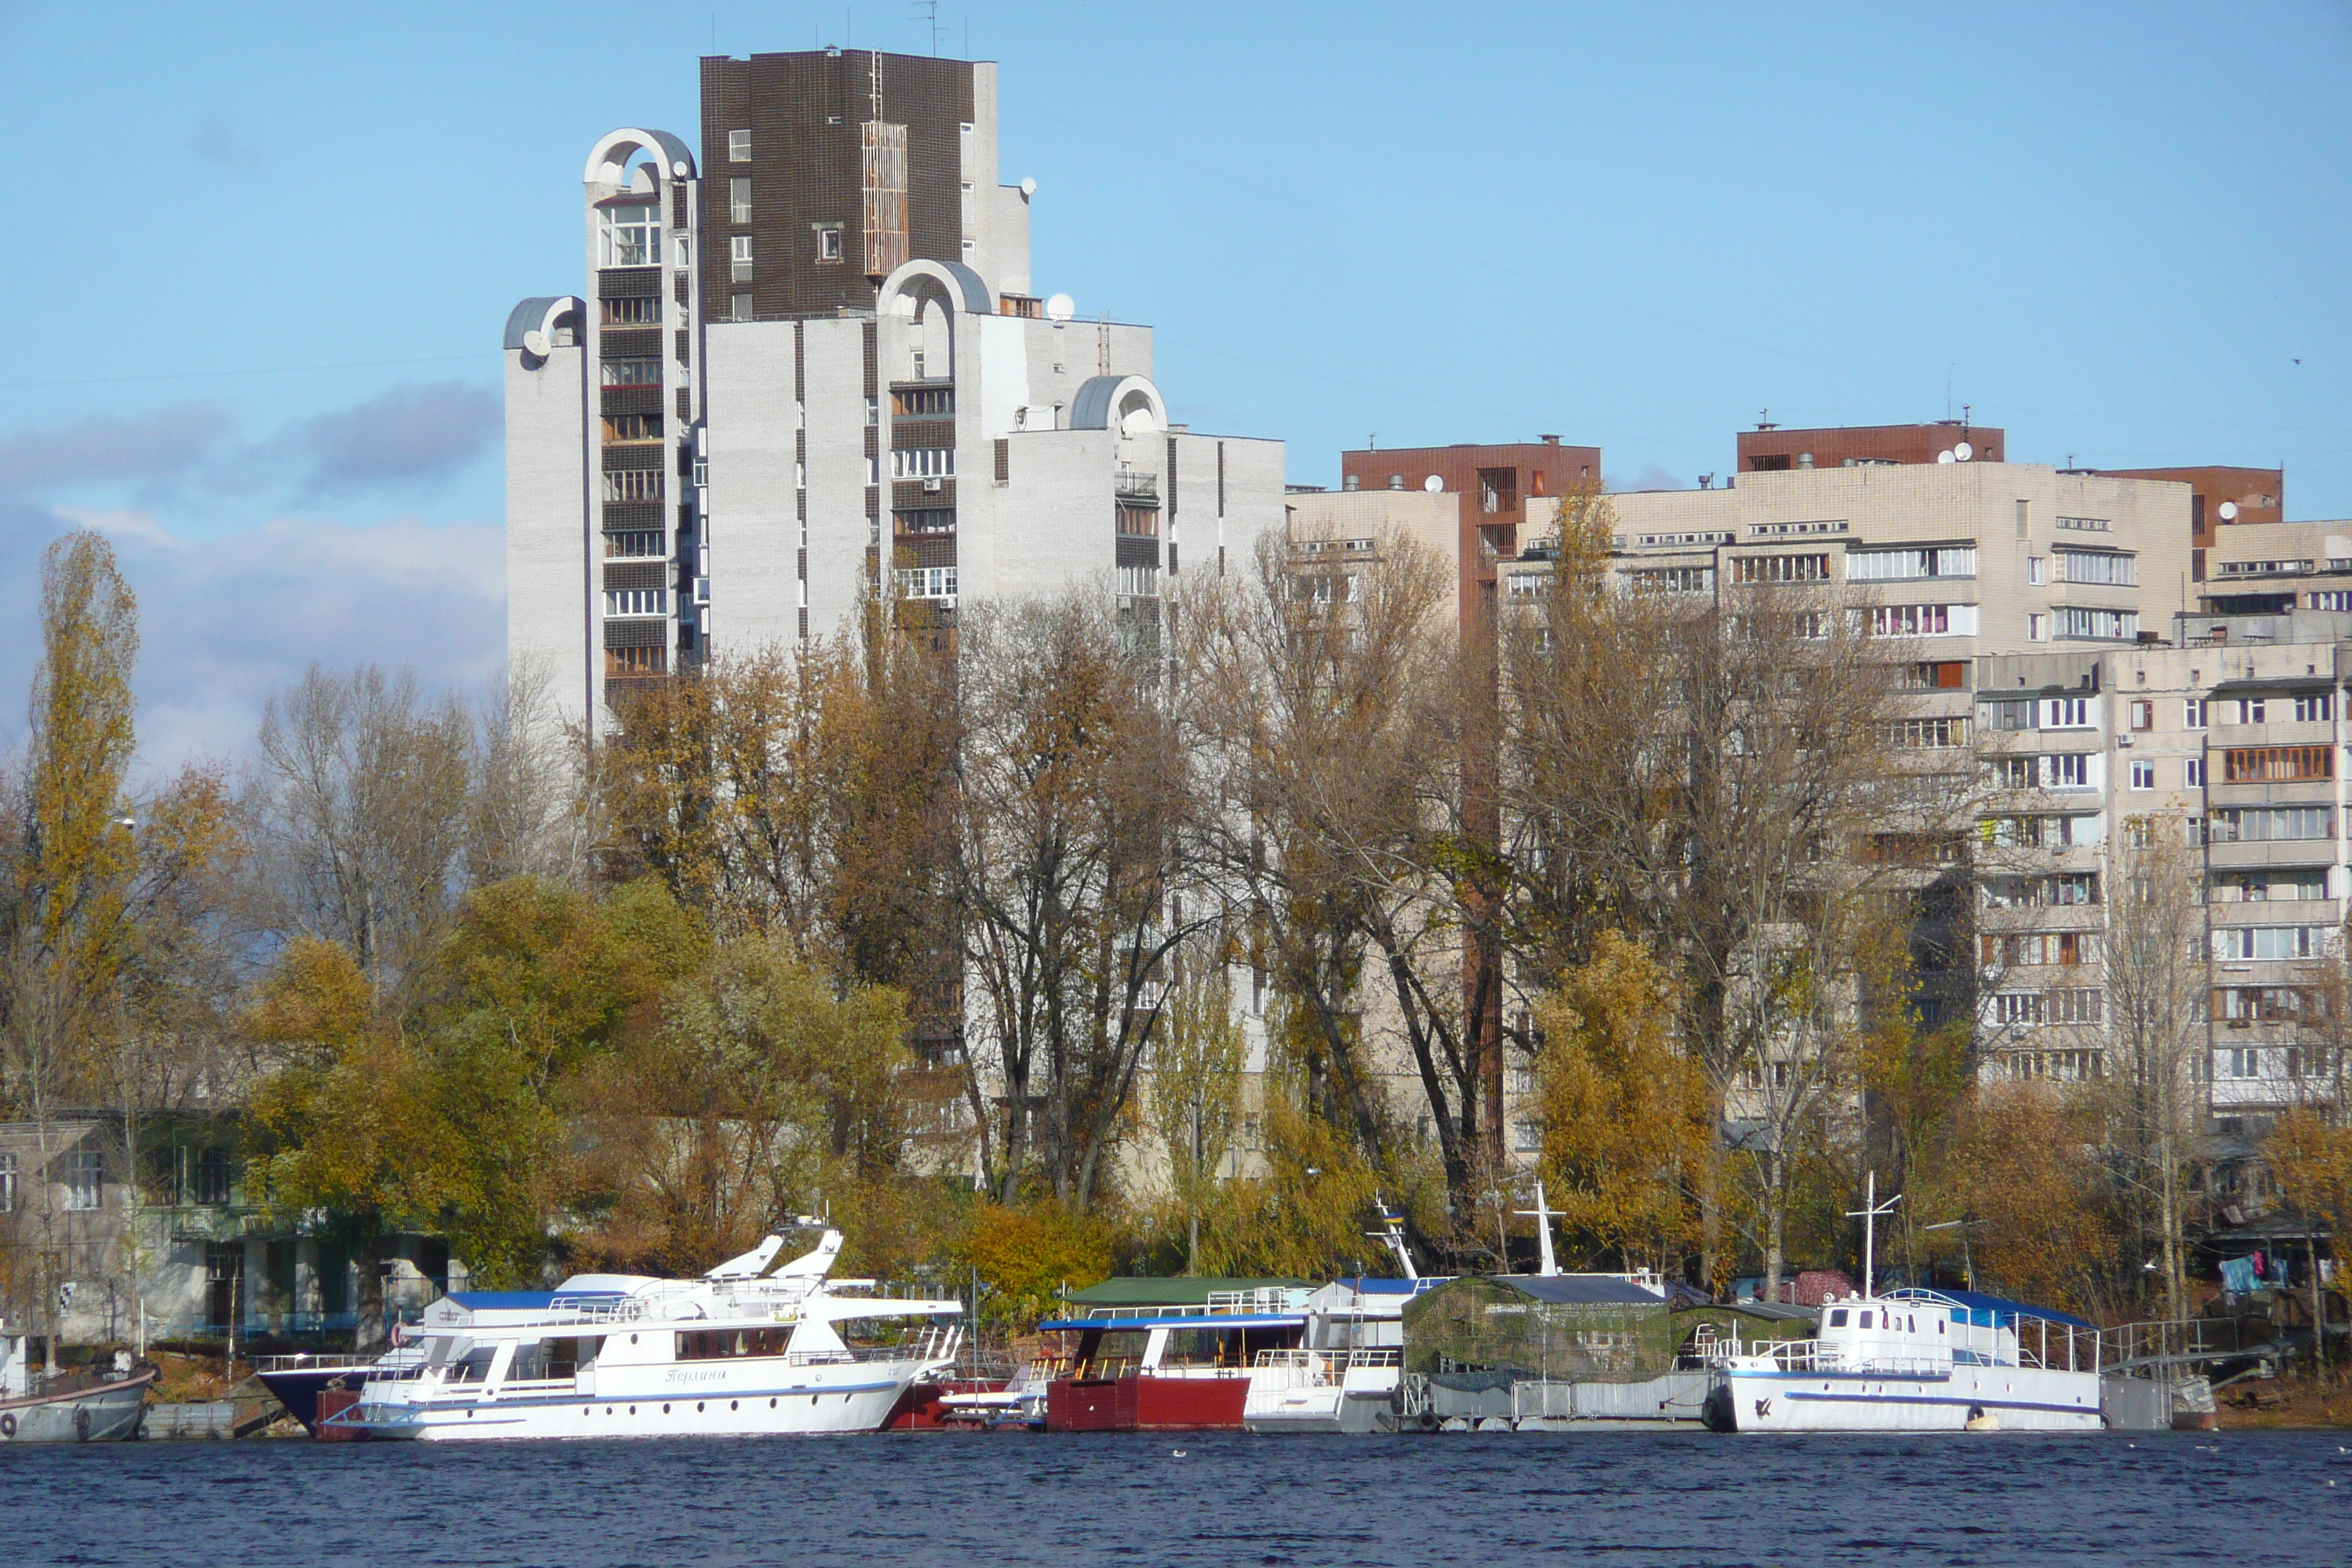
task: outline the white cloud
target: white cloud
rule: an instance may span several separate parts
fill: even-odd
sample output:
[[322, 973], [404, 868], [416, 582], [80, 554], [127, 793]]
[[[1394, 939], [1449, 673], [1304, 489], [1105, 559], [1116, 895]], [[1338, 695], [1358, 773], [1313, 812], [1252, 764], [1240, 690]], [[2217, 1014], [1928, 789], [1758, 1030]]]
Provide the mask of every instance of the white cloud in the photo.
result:
[[343, 668], [363, 662], [414, 668], [426, 688], [485, 685], [504, 668], [504, 532], [483, 521], [430, 524], [409, 517], [361, 525], [293, 516], [199, 541], [180, 536], [151, 513], [134, 510], [93, 511], [20, 506], [0, 510], [0, 732], [11, 747], [23, 742], [23, 710], [7, 694], [26, 692], [37, 654], [39, 551], [56, 535], [84, 523], [107, 534], [138, 601], [142, 643], [136, 679], [142, 766], [165, 770], [194, 755], [233, 760], [249, 746], [266, 694], [292, 681], [311, 663]]

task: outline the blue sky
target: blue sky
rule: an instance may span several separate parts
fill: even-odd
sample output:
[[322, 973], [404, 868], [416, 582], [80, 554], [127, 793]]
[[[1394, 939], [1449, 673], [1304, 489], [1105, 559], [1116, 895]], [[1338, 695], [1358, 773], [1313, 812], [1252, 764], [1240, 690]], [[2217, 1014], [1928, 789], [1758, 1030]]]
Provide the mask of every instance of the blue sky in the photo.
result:
[[[1286, 438], [1294, 480], [1331, 481], [1340, 447], [1532, 437], [1599, 443], [1616, 483], [1682, 483], [1729, 466], [1733, 431], [1759, 415], [1799, 425], [1972, 416], [2007, 428], [2011, 459], [2120, 466], [2199, 461], [2286, 465], [2290, 517], [2352, 516], [2352, 8], [2343, 4], [2073, 6], [1054, 5], [942, 0], [941, 50], [1002, 61], [1003, 176], [1035, 178], [1035, 284], [1159, 331], [1159, 376], [1175, 415], [1198, 427]], [[110, 529], [146, 605], [145, 733], [152, 760], [239, 749], [264, 692], [310, 661], [412, 663], [430, 683], [494, 679], [503, 646], [497, 339], [517, 298], [579, 289], [578, 171], [596, 135], [624, 122], [697, 132], [696, 57], [843, 42], [928, 53], [930, 31], [904, 0], [823, 4], [110, 6], [0, 3], [1, 123], [16, 159], [17, 374], [0, 386], [0, 740], [15, 734], [34, 620], [31, 566], [40, 543], [79, 519]]]

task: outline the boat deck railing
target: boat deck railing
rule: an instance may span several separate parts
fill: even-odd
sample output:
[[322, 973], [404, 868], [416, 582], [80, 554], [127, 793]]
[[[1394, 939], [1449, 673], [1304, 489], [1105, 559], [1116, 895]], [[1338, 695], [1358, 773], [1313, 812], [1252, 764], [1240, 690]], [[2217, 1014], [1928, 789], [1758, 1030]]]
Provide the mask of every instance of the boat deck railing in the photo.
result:
[[[1948, 1373], [1952, 1362], [1939, 1357], [1889, 1355], [1857, 1355], [1852, 1346], [1834, 1341], [1811, 1339], [1796, 1341], [1761, 1342], [1747, 1349], [1748, 1356], [1769, 1358], [1782, 1371], [1881, 1374], [1898, 1377], [1941, 1376]], [[1733, 1349], [1726, 1352], [1725, 1360], [1738, 1352]]]
[[1367, 1369], [1392, 1369], [1401, 1366], [1402, 1352], [1394, 1348], [1355, 1348], [1325, 1350], [1299, 1349], [1264, 1350], [1257, 1353], [1252, 1372], [1262, 1385], [1298, 1388], [1339, 1386], [1345, 1383], [1349, 1371]]

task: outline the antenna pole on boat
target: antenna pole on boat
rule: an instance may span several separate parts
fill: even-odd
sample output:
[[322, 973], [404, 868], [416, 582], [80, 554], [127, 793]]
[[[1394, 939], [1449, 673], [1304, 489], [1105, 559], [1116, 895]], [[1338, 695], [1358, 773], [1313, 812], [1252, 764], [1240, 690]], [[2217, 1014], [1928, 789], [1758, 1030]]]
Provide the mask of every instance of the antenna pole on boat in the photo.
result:
[[1555, 1277], [1559, 1274], [1549, 1225], [1554, 1213], [1548, 1208], [1542, 1184], [1538, 1181], [1535, 1184], [1536, 1205], [1532, 1211], [1516, 1211], [1520, 1217], [1534, 1217], [1538, 1219], [1540, 1254], [1539, 1277]]
[[1865, 1243], [1864, 1265], [1863, 1299], [1874, 1299], [1874, 1220], [1877, 1215], [1889, 1212], [1902, 1200], [1899, 1194], [1881, 1205], [1875, 1201], [1874, 1169], [1866, 1174], [1865, 1208], [1862, 1211], [1847, 1211], [1846, 1217], [1862, 1217], [1865, 1219]]

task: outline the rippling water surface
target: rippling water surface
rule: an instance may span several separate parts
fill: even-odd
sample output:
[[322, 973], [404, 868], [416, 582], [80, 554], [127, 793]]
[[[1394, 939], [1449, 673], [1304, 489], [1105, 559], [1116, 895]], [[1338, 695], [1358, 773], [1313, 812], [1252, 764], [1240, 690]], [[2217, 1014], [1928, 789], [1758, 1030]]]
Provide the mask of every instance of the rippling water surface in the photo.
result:
[[1578, 1563], [1717, 1564], [2343, 1563], [2352, 1561], [2352, 1434], [1726, 1438], [1696, 1435], [1485, 1435], [1391, 1438], [919, 1435], [826, 1439], [430, 1446], [160, 1443], [0, 1450], [0, 1562], [15, 1564], [545, 1564], [549, 1568], [740, 1563], [990, 1564], [1085, 1563], [1368, 1564]]

